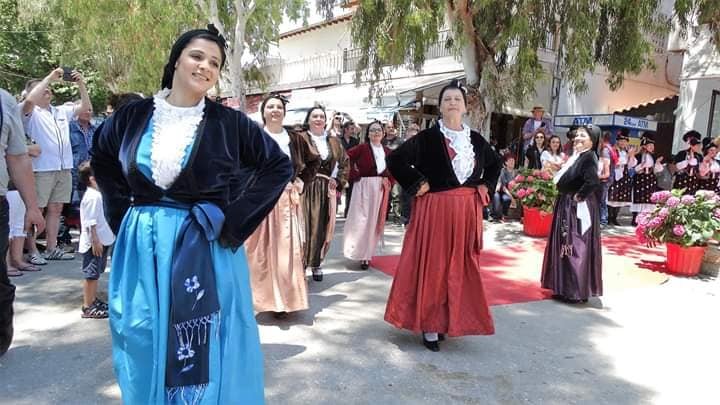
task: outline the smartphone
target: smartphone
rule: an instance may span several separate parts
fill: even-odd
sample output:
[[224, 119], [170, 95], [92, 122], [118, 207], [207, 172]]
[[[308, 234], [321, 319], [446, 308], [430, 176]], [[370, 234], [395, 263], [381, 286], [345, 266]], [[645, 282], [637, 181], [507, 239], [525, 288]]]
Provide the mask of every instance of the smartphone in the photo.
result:
[[74, 69], [70, 67], [63, 67], [63, 79], [64, 81], [73, 82], [75, 81], [73, 77], [72, 78], [72, 73]]

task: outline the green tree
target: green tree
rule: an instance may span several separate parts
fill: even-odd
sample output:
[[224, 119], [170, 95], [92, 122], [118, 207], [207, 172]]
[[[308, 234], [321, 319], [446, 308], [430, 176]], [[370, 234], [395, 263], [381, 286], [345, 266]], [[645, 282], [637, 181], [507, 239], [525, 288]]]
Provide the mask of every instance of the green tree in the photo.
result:
[[0, 86], [16, 94], [20, 93], [28, 79], [38, 77], [44, 77], [56, 63], [52, 55], [47, 21], [36, 17], [32, 17], [25, 20], [21, 15], [17, 0], [0, 0], [0, 42]]
[[245, 110], [245, 94], [250, 83], [256, 83], [263, 87], [267, 84], [267, 78], [262, 74], [261, 67], [265, 65], [271, 45], [277, 42], [280, 33], [279, 28], [285, 17], [293, 21], [301, 20], [306, 23], [309, 11], [305, 0], [196, 0], [197, 5], [207, 19], [216, 26], [227, 40], [229, 45], [228, 54], [228, 71], [231, 93], [239, 99], [241, 109]]
[[[466, 76], [469, 93], [469, 113], [473, 126], [480, 127], [488, 113], [509, 98], [521, 103], [532, 95], [538, 81], [547, 79], [550, 74], [563, 79], [574, 91], [586, 90], [585, 74], [604, 67], [608, 73], [608, 85], [613, 89], [620, 88], [625, 76], [653, 67], [654, 46], [651, 42], [651, 35], [666, 33], [671, 27], [670, 16], [659, 15], [660, 0], [474, 0], [359, 0], [352, 24], [352, 38], [362, 53], [356, 77], [376, 82], [387, 72], [386, 66], [407, 66], [418, 71], [425, 62], [426, 48], [438, 40], [438, 31], [447, 26], [452, 34], [447, 46], [454, 49], [461, 58]], [[538, 52], [550, 42], [556, 43], [558, 62], [551, 73], [542, 67]], [[337, 1], [318, 0], [318, 10], [327, 12]], [[677, 0], [694, 4], [704, 2], [717, 4], [717, 0]]]

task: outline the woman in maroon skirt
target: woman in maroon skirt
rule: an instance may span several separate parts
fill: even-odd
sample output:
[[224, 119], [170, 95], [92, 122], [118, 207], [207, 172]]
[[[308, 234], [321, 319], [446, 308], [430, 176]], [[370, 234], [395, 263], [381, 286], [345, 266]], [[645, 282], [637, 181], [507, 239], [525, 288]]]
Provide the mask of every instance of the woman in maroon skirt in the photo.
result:
[[597, 143], [600, 135], [600, 130], [597, 126], [579, 127], [575, 132], [575, 151], [572, 156], [554, 178], [559, 194], [554, 207], [551, 231], [545, 251], [541, 279], [541, 287], [553, 290], [553, 298], [570, 303], [586, 302], [589, 297], [602, 295], [602, 262], [598, 191], [601, 186], [598, 174], [598, 159], [592, 145]]
[[498, 157], [480, 133], [472, 130], [461, 121], [467, 107], [466, 94], [456, 81], [441, 89], [439, 100], [442, 118], [436, 126], [422, 131], [391, 153], [387, 160], [389, 171], [405, 190], [416, 196], [412, 215], [404, 240], [403, 248], [386, 309], [385, 320], [397, 327], [423, 334], [423, 343], [430, 351], [439, 351], [438, 343], [444, 336], [487, 335], [494, 333], [494, 325], [485, 296], [480, 273], [483, 207], [489, 203], [488, 190], [494, 190], [501, 167]]

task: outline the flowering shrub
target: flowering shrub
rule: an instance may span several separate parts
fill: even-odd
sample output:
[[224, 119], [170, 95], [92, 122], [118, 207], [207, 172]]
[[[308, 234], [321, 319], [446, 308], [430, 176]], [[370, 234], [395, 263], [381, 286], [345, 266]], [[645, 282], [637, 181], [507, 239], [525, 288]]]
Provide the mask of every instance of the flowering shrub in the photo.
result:
[[543, 211], [551, 213], [553, 210], [553, 206], [558, 193], [554, 183], [552, 174], [547, 171], [535, 170], [524, 170], [511, 181], [509, 182], [508, 187], [513, 197], [520, 201], [523, 206], [531, 208], [537, 208]]
[[660, 191], [652, 194], [650, 201], [657, 205], [653, 211], [640, 213], [637, 218], [636, 236], [641, 243], [648, 244], [671, 242], [685, 247], [696, 246], [703, 246], [720, 231], [720, 197], [715, 192], [703, 190], [697, 191], [695, 195], [682, 195], [682, 190], [673, 190], [671, 191]]

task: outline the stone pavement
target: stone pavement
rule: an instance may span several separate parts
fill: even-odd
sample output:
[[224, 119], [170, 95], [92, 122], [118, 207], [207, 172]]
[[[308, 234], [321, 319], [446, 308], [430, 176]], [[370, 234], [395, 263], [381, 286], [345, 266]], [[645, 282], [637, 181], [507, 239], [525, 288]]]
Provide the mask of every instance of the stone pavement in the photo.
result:
[[[497, 330], [494, 336], [454, 338], [443, 343], [441, 353], [431, 353], [421, 345], [419, 337], [393, 328], [382, 320], [391, 279], [379, 270], [359, 271], [359, 264], [345, 260], [341, 254], [342, 221], [338, 222], [338, 232], [325, 267], [326, 275], [323, 283], [310, 282], [311, 309], [280, 322], [264, 314], [258, 316], [265, 360], [266, 398], [269, 404], [666, 404], [720, 404], [720, 283], [716, 280], [670, 278], [668, 282], [659, 286], [612, 292], [583, 306], [571, 306], [551, 301], [544, 301], [491, 307]], [[0, 404], [120, 404], [111, 364], [107, 321], [80, 319], [81, 287], [80, 260], [45, 265], [44, 271], [13, 279], [18, 286], [16, 309], [16, 337], [10, 351], [0, 359]], [[485, 244], [487, 248], [527, 242], [518, 223], [486, 224]], [[389, 224], [382, 254], [398, 254], [402, 240], [402, 228]], [[626, 234], [631, 228], [616, 228], [607, 232]], [[104, 293], [108, 274], [100, 281]]]

